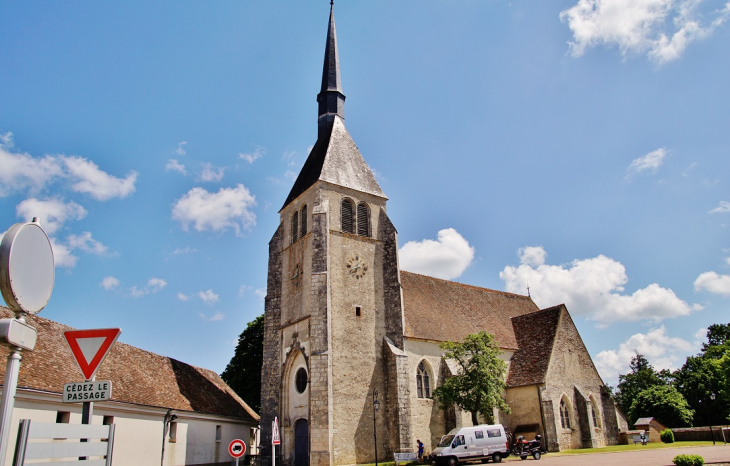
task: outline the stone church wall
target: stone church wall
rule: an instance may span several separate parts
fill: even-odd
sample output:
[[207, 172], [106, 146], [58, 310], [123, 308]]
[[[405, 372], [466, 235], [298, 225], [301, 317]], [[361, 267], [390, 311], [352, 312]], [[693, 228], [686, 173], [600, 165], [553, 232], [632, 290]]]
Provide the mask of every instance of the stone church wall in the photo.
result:
[[502, 416], [503, 423], [506, 429], [514, 432], [518, 426], [536, 424], [540, 425], [538, 433], [542, 432], [541, 410], [537, 385], [526, 386], [510, 388], [506, 390], [505, 400], [511, 409], [511, 414]]
[[[544, 399], [551, 400], [554, 413], [554, 423], [561, 450], [576, 448], [604, 446], [608, 444], [607, 433], [613, 435], [613, 430], [602, 426], [612, 426], [611, 422], [605, 424], [604, 420], [609, 416], [615, 416], [615, 412], [606, 413], [600, 400], [604, 385], [576, 328], [568, 313], [562, 310], [553, 348], [553, 352], [546, 377]], [[560, 403], [563, 396], [568, 402], [570, 417], [570, 429], [562, 428], [560, 416]], [[595, 410], [598, 423], [594, 424], [591, 412], [591, 407]]]

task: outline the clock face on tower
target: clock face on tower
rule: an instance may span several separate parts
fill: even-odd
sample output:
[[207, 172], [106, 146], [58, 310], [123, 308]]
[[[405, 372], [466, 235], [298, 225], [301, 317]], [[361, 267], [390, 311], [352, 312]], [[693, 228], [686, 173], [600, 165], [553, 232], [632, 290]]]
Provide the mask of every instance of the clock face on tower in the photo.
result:
[[368, 268], [363, 259], [357, 255], [351, 258], [350, 258], [347, 264], [347, 269], [350, 275], [355, 277], [357, 279], [361, 278], [364, 275]]

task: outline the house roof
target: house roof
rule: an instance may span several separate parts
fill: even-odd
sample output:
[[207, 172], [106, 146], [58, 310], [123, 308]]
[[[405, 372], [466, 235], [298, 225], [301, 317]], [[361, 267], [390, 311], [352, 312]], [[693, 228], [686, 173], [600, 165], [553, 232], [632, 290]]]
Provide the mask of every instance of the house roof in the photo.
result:
[[[171, 358], [155, 354], [127, 344], [117, 342], [97, 372], [96, 380], [112, 380], [112, 401], [200, 413], [228, 416], [257, 421], [259, 417], [216, 373], [207, 369], [195, 367]], [[38, 337], [36, 346], [33, 352], [23, 352], [19, 377], [18, 387], [61, 394], [65, 383], [84, 381], [83, 377], [63, 337], [63, 332], [72, 328], [51, 320], [36, 316], [27, 316], [26, 322], [37, 329]], [[0, 318], [13, 317], [12, 311], [0, 306]], [[0, 357], [3, 362], [9, 353], [6, 346], [0, 346]], [[5, 364], [0, 364], [0, 377], [4, 377]]]
[[560, 305], [515, 317], [511, 319], [519, 349], [513, 355], [507, 380], [507, 386], [511, 387], [544, 383], [546, 376], [561, 314], [565, 305]]
[[665, 426], [655, 418], [653, 417], [646, 417], [644, 418], [638, 418], [634, 424], [635, 427], [642, 426], [650, 425], [653, 421], [661, 426]]
[[493, 334], [498, 345], [504, 349], [518, 349], [518, 344], [512, 324], [511, 318], [540, 310], [530, 297], [483, 288], [435, 278], [409, 272], [401, 271], [401, 282], [403, 293], [404, 319], [404, 333], [406, 337], [438, 341], [461, 341], [468, 335], [484, 330]]

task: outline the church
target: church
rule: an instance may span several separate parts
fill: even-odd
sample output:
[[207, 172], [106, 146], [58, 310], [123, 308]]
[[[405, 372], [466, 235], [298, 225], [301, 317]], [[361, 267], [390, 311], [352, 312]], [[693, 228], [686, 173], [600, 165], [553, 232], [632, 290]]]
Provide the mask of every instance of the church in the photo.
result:
[[549, 452], [618, 444], [618, 432], [628, 428], [625, 416], [616, 408], [564, 304], [540, 310], [530, 297], [477, 287], [403, 271], [399, 268], [397, 230], [387, 215], [385, 195], [346, 128], [334, 16], [331, 8], [327, 33], [321, 89], [318, 95], [318, 138], [281, 209], [279, 225], [269, 244], [261, 405], [261, 454], [271, 458], [272, 423], [277, 417], [281, 443], [276, 449], [276, 463], [289, 466], [330, 466], [392, 460], [395, 452], [414, 452], [416, 438], [424, 441], [427, 454], [453, 427], [471, 425], [470, 415], [454, 408], [443, 412], [432, 397], [433, 389], [456, 371], [452, 361], [443, 359], [439, 343], [458, 340], [483, 330], [493, 333], [508, 367], [505, 396], [512, 413], [495, 412], [495, 420], [514, 433], [529, 439], [540, 433]]

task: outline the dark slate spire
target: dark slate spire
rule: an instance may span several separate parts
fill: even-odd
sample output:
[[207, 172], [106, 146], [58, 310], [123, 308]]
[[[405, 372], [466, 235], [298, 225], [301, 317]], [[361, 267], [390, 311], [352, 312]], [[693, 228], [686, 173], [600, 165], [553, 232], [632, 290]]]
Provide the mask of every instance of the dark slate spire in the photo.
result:
[[345, 97], [342, 91], [340, 77], [339, 63], [333, 7], [331, 3], [331, 7], [324, 60], [323, 69], [321, 90], [317, 97], [319, 111], [318, 112], [318, 137], [320, 138], [328, 133], [336, 114], [344, 120], [344, 105]]

